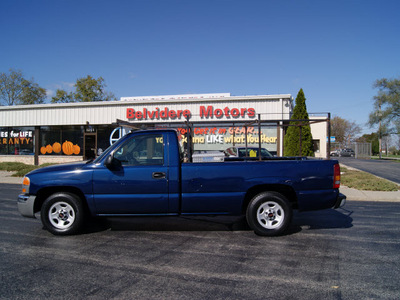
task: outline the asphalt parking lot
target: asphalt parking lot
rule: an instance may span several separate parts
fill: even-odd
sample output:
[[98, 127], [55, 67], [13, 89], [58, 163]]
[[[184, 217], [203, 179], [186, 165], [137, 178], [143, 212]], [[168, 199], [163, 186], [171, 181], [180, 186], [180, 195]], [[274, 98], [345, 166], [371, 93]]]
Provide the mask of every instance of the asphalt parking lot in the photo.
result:
[[78, 236], [56, 237], [42, 229], [40, 220], [21, 217], [16, 208], [16, 199], [20, 185], [0, 184], [0, 237], [1, 241], [0, 264], [1, 282], [0, 299], [39, 299], [48, 298], [71, 299], [322, 299], [398, 299], [400, 294], [400, 202], [380, 202], [348, 201], [345, 209], [300, 213], [296, 213], [288, 235], [272, 238], [258, 237], [249, 229], [242, 218], [165, 218], [111, 219], [104, 223], [92, 223], [86, 232]]

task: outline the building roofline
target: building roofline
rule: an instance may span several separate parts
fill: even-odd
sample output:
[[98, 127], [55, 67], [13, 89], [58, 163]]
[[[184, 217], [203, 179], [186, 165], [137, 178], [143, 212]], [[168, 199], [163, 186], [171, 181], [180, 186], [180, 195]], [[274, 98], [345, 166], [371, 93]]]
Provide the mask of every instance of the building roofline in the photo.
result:
[[215, 102], [242, 101], [273, 100], [288, 99], [292, 100], [291, 94], [276, 94], [274, 95], [265, 95], [233, 96], [217, 98], [197, 98], [167, 99], [145, 100], [136, 100], [128, 101], [130, 100], [105, 101], [85, 102], [63, 103], [36, 104], [26, 105], [4, 106], [0, 106], [0, 110], [6, 111], [7, 110], [26, 110], [54, 108], [75, 107], [110, 106], [142, 105], [148, 104], [177, 103]]

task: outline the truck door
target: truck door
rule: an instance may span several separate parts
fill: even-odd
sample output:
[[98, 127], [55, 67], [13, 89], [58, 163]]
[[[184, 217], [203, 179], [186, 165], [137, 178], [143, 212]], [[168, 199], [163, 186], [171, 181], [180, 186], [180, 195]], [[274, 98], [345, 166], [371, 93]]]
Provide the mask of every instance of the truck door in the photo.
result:
[[148, 132], [141, 135], [136, 135], [129, 139], [113, 152], [113, 157], [121, 163], [121, 167], [113, 169], [101, 166], [94, 171], [93, 186], [94, 196], [93, 194], [97, 214], [106, 215], [159, 214], [164, 214], [168, 213], [168, 177], [169, 173], [167, 156], [164, 150], [164, 141], [162, 133], [149, 134]]

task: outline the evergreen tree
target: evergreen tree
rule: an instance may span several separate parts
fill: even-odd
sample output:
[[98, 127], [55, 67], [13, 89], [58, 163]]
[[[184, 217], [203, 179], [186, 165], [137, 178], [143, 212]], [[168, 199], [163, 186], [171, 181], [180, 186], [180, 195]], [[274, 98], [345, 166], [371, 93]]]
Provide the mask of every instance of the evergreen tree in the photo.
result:
[[305, 101], [306, 99], [304, 93], [301, 88], [296, 98], [296, 102], [291, 120], [304, 120], [302, 121], [291, 121], [284, 138], [284, 156], [300, 156], [300, 126], [301, 128], [301, 156], [314, 156], [312, 135], [310, 126], [308, 121], [309, 119]]

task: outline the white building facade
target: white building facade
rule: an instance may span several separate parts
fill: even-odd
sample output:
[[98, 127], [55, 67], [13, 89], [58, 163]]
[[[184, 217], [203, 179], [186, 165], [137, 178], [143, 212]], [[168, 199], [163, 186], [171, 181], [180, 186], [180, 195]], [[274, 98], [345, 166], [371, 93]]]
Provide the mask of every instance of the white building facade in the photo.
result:
[[[120, 101], [10, 106], [0, 106], [0, 161], [20, 161], [32, 164], [41, 164], [45, 162], [61, 162], [93, 158], [109, 146], [111, 141], [118, 138], [118, 128], [127, 124], [141, 128], [173, 127], [183, 134], [186, 129], [185, 121], [189, 121], [193, 128], [193, 135], [194, 150], [221, 150], [233, 145], [242, 145], [246, 143], [250, 146], [258, 144], [260, 137], [262, 147], [277, 155], [282, 155], [284, 130], [293, 110], [293, 100], [290, 94], [246, 96], [232, 96], [228, 93], [217, 93], [215, 94], [197, 94], [133, 97], [122, 97]], [[326, 138], [326, 129], [317, 129], [320, 142], [317, 156], [326, 157], [326, 145], [322, 144]]]

